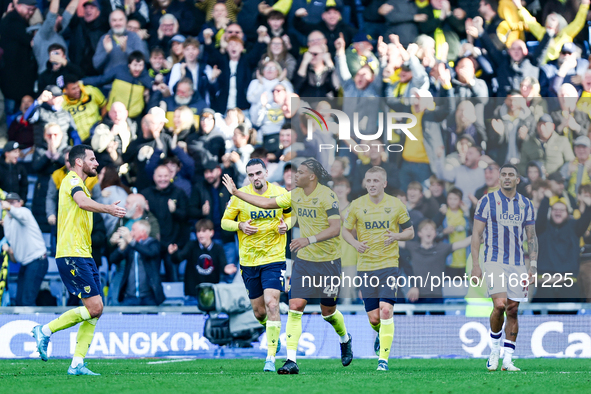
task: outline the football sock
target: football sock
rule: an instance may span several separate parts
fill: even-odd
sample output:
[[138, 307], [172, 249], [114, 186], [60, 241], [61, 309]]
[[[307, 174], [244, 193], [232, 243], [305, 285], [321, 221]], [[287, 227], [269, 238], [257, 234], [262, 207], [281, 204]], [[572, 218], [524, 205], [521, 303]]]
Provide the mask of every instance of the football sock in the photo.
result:
[[71, 364], [71, 367], [74, 368], [80, 364], [83, 364], [84, 361], [83, 358], [79, 357], [73, 357]]
[[379, 333], [380, 329], [381, 323], [379, 323], [376, 325], [371, 324], [371, 321], [370, 324], [373, 330]]
[[268, 349], [267, 356], [273, 358], [273, 362], [275, 357], [280, 334], [281, 326], [281, 321], [268, 321], [266, 325], [267, 343]]
[[379, 359], [388, 361], [391, 348], [393, 340], [394, 332], [394, 325], [393, 318], [388, 319], [381, 319], [381, 324], [379, 329], [380, 345], [380, 350]]
[[504, 355], [503, 364], [507, 364], [512, 362], [512, 356], [514, 352], [516, 343], [512, 341], [505, 339], [504, 344]]
[[98, 321], [98, 318], [94, 318], [83, 322], [80, 326], [78, 330], [77, 337], [77, 341], [74, 353], [74, 358], [78, 357], [83, 359], [85, 357], [90, 346], [93, 338], [96, 325]]
[[492, 332], [492, 329], [490, 332], [491, 341], [493, 350], [498, 350], [500, 347], [501, 338], [502, 334], [502, 330], [497, 333]]
[[268, 316], [264, 316], [266, 317], [262, 320], [259, 320], [257, 319], [261, 325], [266, 326], [267, 322]]
[[287, 345], [287, 359], [291, 360], [295, 362], [296, 361], [297, 351], [299, 341], [302, 331], [302, 325], [301, 321], [303, 312], [296, 311], [290, 310], [288, 314], [288, 318], [286, 327]]
[[342, 313], [338, 309], [334, 313], [328, 316], [322, 316], [329, 324], [331, 324], [340, 338], [340, 343], [344, 343], [348, 342], [349, 338]]
[[43, 333], [47, 336], [47, 328], [53, 333], [69, 328], [83, 321], [90, 320], [91, 317], [89, 312], [85, 306], [81, 306], [67, 311], [57, 318], [50, 322], [42, 328]]

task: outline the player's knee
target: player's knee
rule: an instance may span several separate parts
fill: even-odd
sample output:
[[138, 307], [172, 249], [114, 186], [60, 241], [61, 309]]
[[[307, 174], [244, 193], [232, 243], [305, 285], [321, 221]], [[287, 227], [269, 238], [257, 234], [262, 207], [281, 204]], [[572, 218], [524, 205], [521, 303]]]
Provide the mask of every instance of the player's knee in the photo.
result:
[[255, 317], [257, 320], [262, 321], [266, 316], [266, 312], [264, 308], [257, 308], [253, 310]]
[[380, 324], [381, 320], [379, 314], [375, 313], [377, 314], [368, 314], [369, 321], [372, 326], [376, 326]]
[[266, 301], [266, 310], [270, 311], [268, 312], [271, 313], [272, 313], [278, 310], [279, 304], [278, 300], [274, 299], [270, 299]]
[[297, 300], [291, 299], [289, 304], [290, 310], [293, 310], [303, 312], [303, 309], [304, 311], [306, 305], [306, 301], [304, 300]]
[[99, 318], [102, 314], [103, 310], [103, 306], [101, 305], [95, 305], [97, 306], [92, 306], [89, 308], [87, 307], [88, 310], [91, 317], [92, 318]]
[[392, 316], [392, 312], [391, 308], [386, 307], [382, 307], [381, 309], [380, 307], [380, 319], [385, 319], [383, 320], [390, 319]]
[[506, 301], [503, 299], [494, 299], [494, 308], [497, 313], [504, 313], [506, 309]]
[[517, 318], [518, 314], [518, 304], [511, 304], [507, 306], [505, 311], [507, 316], [507, 317], [516, 318]]

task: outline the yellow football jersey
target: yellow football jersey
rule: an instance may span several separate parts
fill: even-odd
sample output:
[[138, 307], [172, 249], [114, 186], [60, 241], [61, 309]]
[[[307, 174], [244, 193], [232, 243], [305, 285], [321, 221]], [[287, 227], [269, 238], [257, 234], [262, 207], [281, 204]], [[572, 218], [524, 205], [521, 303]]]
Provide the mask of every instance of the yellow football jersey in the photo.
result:
[[[240, 264], [244, 266], [259, 266], [276, 262], [282, 262], [286, 260], [285, 253], [287, 236], [279, 234], [278, 229], [281, 217], [289, 224], [288, 218], [291, 217], [291, 208], [283, 209], [261, 209], [233, 196], [228, 204], [223, 216], [221, 226], [225, 231], [238, 231]], [[271, 198], [287, 193], [284, 188], [267, 182], [268, 187], [265, 193], [259, 196]], [[257, 234], [247, 235], [238, 229], [238, 223], [247, 221], [252, 220], [251, 225], [258, 228]], [[258, 195], [250, 184], [239, 189], [247, 194]], [[239, 221], [234, 221], [237, 216]]]
[[81, 257], [92, 258], [91, 234], [93, 227], [93, 213], [82, 209], [77, 205], [73, 198], [73, 194], [81, 190], [91, 199], [91, 194], [82, 180], [74, 171], [70, 171], [66, 177], [62, 181], [59, 191], [59, 198], [57, 228], [57, 241], [56, 258], [67, 257]]
[[405, 228], [412, 224], [406, 207], [398, 198], [385, 194], [381, 202], [377, 205], [370, 200], [369, 195], [365, 195], [355, 200], [351, 204], [348, 215], [345, 221], [345, 228], [351, 230], [355, 228], [357, 232], [358, 242], [367, 242], [369, 249], [363, 253], [358, 254], [357, 267], [358, 271], [373, 271], [393, 267], [398, 267], [399, 249], [397, 240], [385, 247], [385, 235], [388, 229], [397, 234], [400, 228]]
[[[329, 227], [328, 219], [338, 219], [340, 222], [339, 205], [336, 196], [332, 190], [324, 185], [318, 184], [314, 191], [307, 197], [302, 188], [297, 188], [291, 192], [287, 193], [276, 198], [276, 202], [280, 207], [285, 208], [292, 207], [294, 211], [293, 214], [299, 224], [301, 237], [305, 238], [316, 235]], [[298, 251], [297, 257], [303, 260], [315, 262], [323, 262], [335, 260], [341, 257], [341, 252], [340, 237], [335, 237], [328, 240], [318, 242], [310, 245]]]

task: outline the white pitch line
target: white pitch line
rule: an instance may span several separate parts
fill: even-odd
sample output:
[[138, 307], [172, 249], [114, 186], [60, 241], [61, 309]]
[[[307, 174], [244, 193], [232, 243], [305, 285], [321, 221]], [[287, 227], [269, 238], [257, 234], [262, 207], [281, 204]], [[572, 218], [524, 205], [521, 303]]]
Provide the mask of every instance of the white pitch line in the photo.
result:
[[196, 358], [192, 358], [188, 359], [179, 359], [169, 360], [155, 361], [147, 362], [148, 365], [157, 364], [163, 364], [179, 362], [194, 361], [195, 359]]

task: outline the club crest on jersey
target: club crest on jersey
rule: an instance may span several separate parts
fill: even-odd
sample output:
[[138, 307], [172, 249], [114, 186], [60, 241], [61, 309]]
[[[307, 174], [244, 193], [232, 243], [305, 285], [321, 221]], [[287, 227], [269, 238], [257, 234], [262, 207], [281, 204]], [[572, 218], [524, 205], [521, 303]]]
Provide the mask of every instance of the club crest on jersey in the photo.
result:
[[71, 185], [74, 186], [78, 184], [79, 182], [80, 181], [76, 178], [72, 178], [70, 181]]
[[85, 285], [84, 290], [86, 293], [90, 293], [91, 289], [91, 288], [90, 286], [86, 286]]
[[332, 208], [337, 209], [339, 208], [338, 203], [337, 201], [334, 201], [332, 205]]
[[313, 198], [312, 201], [314, 205], [318, 203], [318, 198]]
[[519, 204], [519, 206], [520, 210], [524, 210], [525, 208], [525, 204]]
[[391, 208], [384, 208], [384, 209], [387, 214], [391, 213]]
[[367, 214], [367, 209], [365, 209], [363, 210], [364, 214]]

